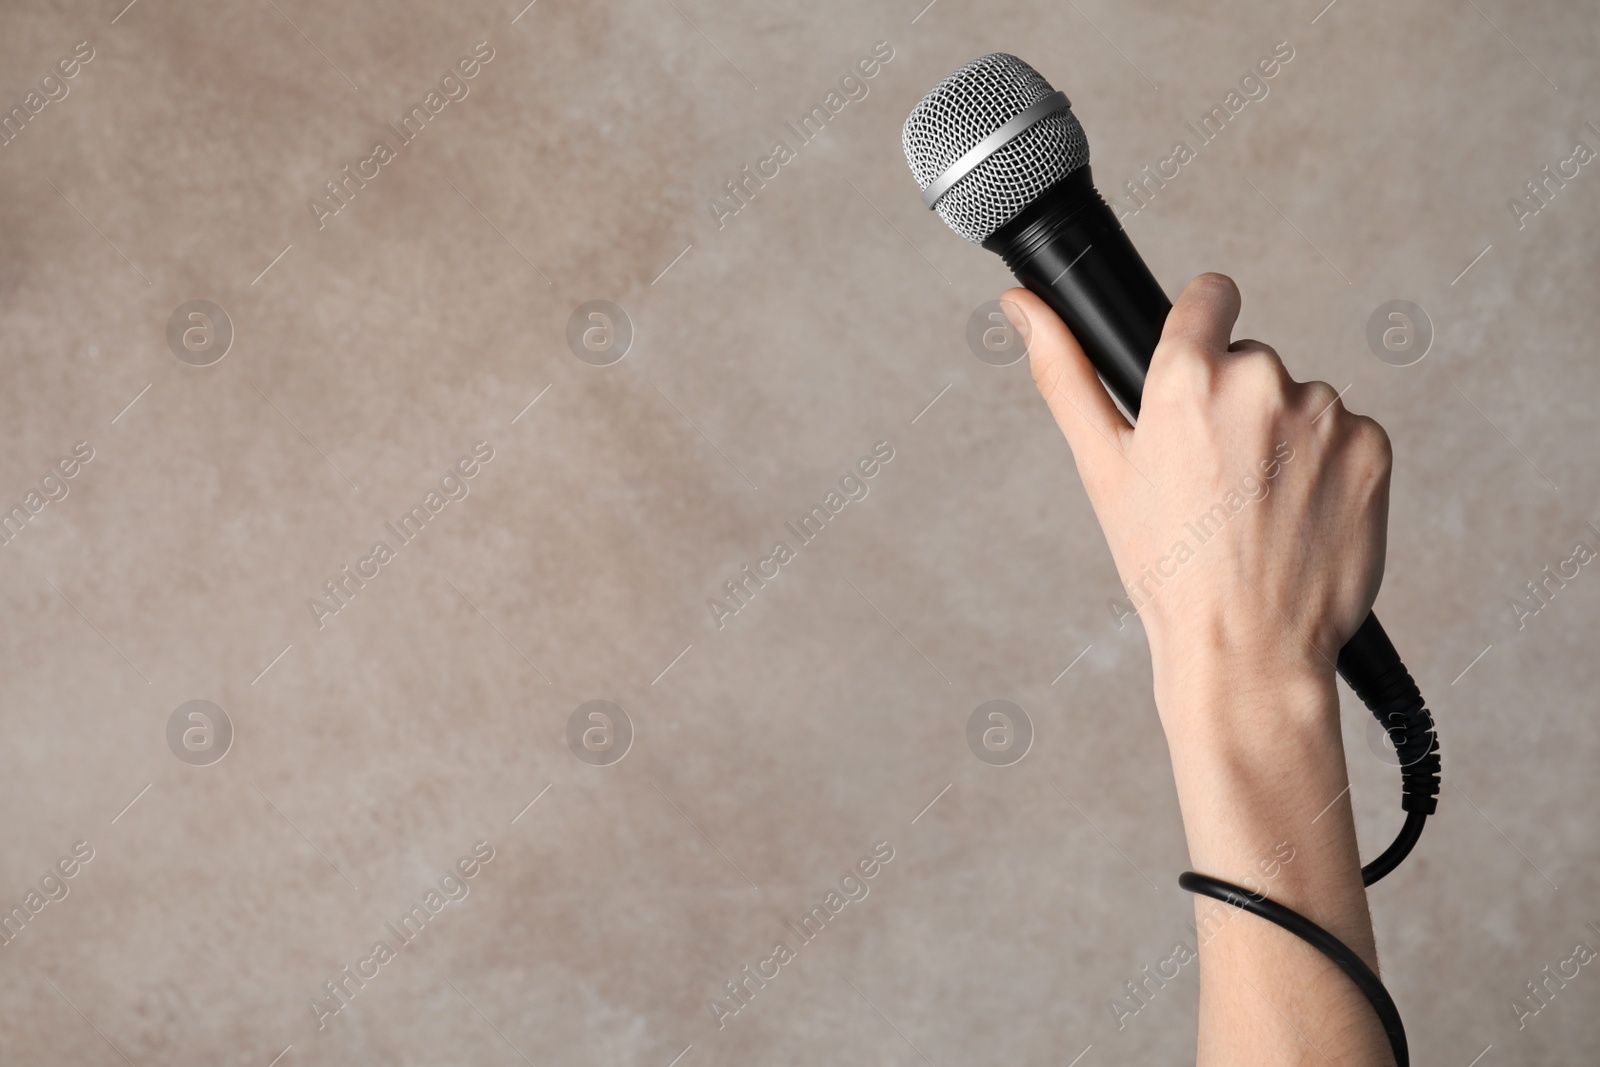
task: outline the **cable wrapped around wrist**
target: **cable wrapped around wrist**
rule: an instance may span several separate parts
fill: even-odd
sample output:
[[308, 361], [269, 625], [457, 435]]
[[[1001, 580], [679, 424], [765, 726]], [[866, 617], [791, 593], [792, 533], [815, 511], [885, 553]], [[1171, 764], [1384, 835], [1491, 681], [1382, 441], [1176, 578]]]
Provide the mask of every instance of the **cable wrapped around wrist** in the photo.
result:
[[1219, 900], [1278, 925], [1314, 946], [1344, 971], [1368, 999], [1377, 1013], [1393, 1050], [1398, 1067], [1409, 1067], [1409, 1056], [1404, 1027], [1394, 1002], [1377, 976], [1355, 952], [1319, 925], [1268, 898], [1223, 881], [1191, 871], [1179, 876], [1179, 886], [1189, 892]]

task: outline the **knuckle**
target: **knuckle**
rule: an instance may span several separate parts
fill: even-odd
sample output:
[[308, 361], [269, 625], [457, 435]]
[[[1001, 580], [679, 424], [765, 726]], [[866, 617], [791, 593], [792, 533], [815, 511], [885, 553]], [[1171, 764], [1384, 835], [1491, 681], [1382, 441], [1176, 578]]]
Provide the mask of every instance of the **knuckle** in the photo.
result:
[[1205, 352], [1197, 346], [1185, 341], [1164, 340], [1157, 345], [1157, 356], [1152, 359], [1153, 372], [1147, 382], [1147, 388], [1153, 387], [1159, 392], [1210, 391], [1214, 374], [1211, 361]]
[[1231, 357], [1230, 364], [1240, 389], [1257, 402], [1277, 407], [1281, 406], [1285, 398], [1285, 385], [1283, 369], [1275, 353], [1265, 348], [1244, 350]]
[[1386, 430], [1375, 420], [1363, 414], [1356, 417], [1357, 425], [1366, 438], [1370, 449], [1386, 466], [1392, 463], [1393, 455], [1392, 442]]
[[1273, 346], [1253, 338], [1243, 338], [1233, 342], [1229, 347], [1230, 352], [1240, 353], [1253, 352], [1263, 353], [1281, 361], [1279, 354]]
[[1392, 443], [1386, 431], [1376, 420], [1364, 415], [1351, 416], [1351, 431], [1352, 443], [1364, 467], [1376, 475], [1386, 475], [1392, 470], [1393, 458]]
[[[1304, 383], [1300, 386], [1302, 401], [1313, 417], [1319, 416], [1340, 402], [1339, 392], [1326, 381], [1315, 380]], [[1329, 412], [1330, 416], [1338, 412]]]

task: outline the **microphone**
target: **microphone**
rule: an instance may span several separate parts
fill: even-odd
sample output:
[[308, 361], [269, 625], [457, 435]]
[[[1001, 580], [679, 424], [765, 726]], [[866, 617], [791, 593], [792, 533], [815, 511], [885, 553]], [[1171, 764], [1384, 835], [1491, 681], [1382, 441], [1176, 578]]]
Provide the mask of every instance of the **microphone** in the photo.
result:
[[[1069, 327], [1112, 395], [1136, 419], [1146, 374], [1171, 303], [1092, 182], [1088, 141], [1068, 99], [1025, 61], [1003, 52], [974, 59], [944, 78], [912, 110], [903, 127], [903, 152], [924, 200], [959, 235], [1001, 256], [1021, 284], [1041, 297]], [[1394, 869], [1415, 845], [1427, 816], [1435, 811], [1441, 765], [1432, 719], [1417, 688], [1375, 615], [1370, 614], [1339, 653], [1336, 669], [1388, 732], [1400, 760], [1406, 823], [1392, 845], [1362, 871], [1369, 886]], [[1357, 970], [1360, 960], [1322, 930], [1289, 910], [1218, 881], [1191, 874], [1179, 880], [1183, 887], [1247, 909], [1311, 941], [1337, 962], [1367, 994], [1384, 1023], [1400, 1064], [1406, 1063], [1404, 1031], [1395, 1008], [1375, 976]]]
[[944, 79], [911, 111], [903, 130], [904, 152], [924, 199], [956, 233], [1000, 255], [1023, 285], [1040, 296], [1067, 324], [1115, 398], [1136, 418], [1148, 364], [1172, 305], [1092, 182], [1089, 144], [1067, 98], [1020, 58], [999, 52], [970, 62]]

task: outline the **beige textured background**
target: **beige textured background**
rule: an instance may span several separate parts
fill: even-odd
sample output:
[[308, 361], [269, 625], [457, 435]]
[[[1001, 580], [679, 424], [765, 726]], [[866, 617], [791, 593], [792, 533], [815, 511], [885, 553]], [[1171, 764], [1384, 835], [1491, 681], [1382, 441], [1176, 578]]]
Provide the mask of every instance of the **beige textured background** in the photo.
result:
[[[1240, 333], [1274, 342], [1299, 378], [1326, 378], [1391, 431], [1397, 456], [1388, 576], [1378, 608], [1439, 718], [1448, 785], [1414, 858], [1371, 894], [1384, 966], [1421, 1065], [1586, 1064], [1600, 1059], [1600, 974], [1588, 966], [1519, 1031], [1512, 1004], [1582, 940], [1600, 948], [1594, 703], [1600, 582], [1587, 567], [1520, 631], [1508, 600], [1594, 534], [1598, 165], [1588, 166], [1521, 230], [1506, 202], [1580, 140], [1600, 149], [1600, 25], [1595, 4], [1234, 2], [1220, 5], [829, 1], [811, 5], [674, 1], [315, 5], [304, 0], [10, 4], [0, 15], [0, 100], [12, 105], [81, 40], [96, 56], [1, 154], [0, 501], [9, 509], [80, 439], [96, 456], [0, 554], [1, 908], [11, 909], [78, 840], [95, 856], [0, 954], [0, 1061], [9, 1064], [606, 1064], [1104, 1064], [1178, 1062], [1193, 1056], [1195, 967], [1119, 1028], [1108, 1002], [1190, 935], [1185, 851], [1139, 629], [1112, 624], [1116, 577], [1068, 456], [1023, 367], [987, 367], [965, 347], [966, 318], [1008, 283], [1003, 266], [922, 211], [899, 151], [900, 121], [935, 79], [984, 51], [1018, 51], [1073, 96], [1106, 194], [1160, 157], [1279, 40], [1296, 52], [1269, 90], [1126, 226], [1169, 292], [1205, 268], [1234, 274], [1246, 295]], [[870, 488], [720, 632], [705, 604], [880, 439], [896, 450]], [[881, 39], [895, 51], [869, 90], [720, 230], [707, 203]], [[895, 851], [870, 888], [720, 1031], [706, 1005], [879, 840]], [[495, 56], [428, 128], [319, 232], [307, 202], [478, 41]], [[495, 459], [321, 631], [305, 603], [480, 440]], [[480, 839], [496, 850], [470, 887], [320, 1030], [309, 1002]], [[1354, 806], [1368, 859], [1399, 827], [1397, 775], [1368, 749], [1364, 712], [1345, 696]], [[1038, 736], [1020, 764], [986, 767], [965, 746], [974, 707], [1001, 696], [1026, 708]], [[1437, 333], [1426, 359], [1399, 370], [1367, 350], [1367, 316], [1396, 297], [1422, 304]], [[638, 333], [626, 359], [597, 369], [567, 350], [568, 315], [593, 298], [620, 303]], [[569, 714], [596, 697], [624, 706], [637, 735], [620, 763], [587, 767], [564, 741]], [[167, 749], [167, 718], [192, 698], [218, 702], [237, 730], [225, 759], [195, 768]], [[167, 317], [197, 297], [220, 304], [237, 334], [225, 359], [197, 369], [168, 350]]]

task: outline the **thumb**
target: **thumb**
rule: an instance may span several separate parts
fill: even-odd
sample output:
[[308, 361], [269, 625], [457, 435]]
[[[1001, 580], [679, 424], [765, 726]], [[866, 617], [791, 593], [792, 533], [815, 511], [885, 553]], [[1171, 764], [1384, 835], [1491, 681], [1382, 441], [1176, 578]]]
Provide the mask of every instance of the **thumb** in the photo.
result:
[[1001, 307], [1024, 340], [1034, 380], [1063, 433], [1085, 480], [1114, 456], [1121, 456], [1134, 429], [1109, 395], [1075, 337], [1054, 311], [1035, 294], [1024, 288], [1012, 288], [1001, 296]]

